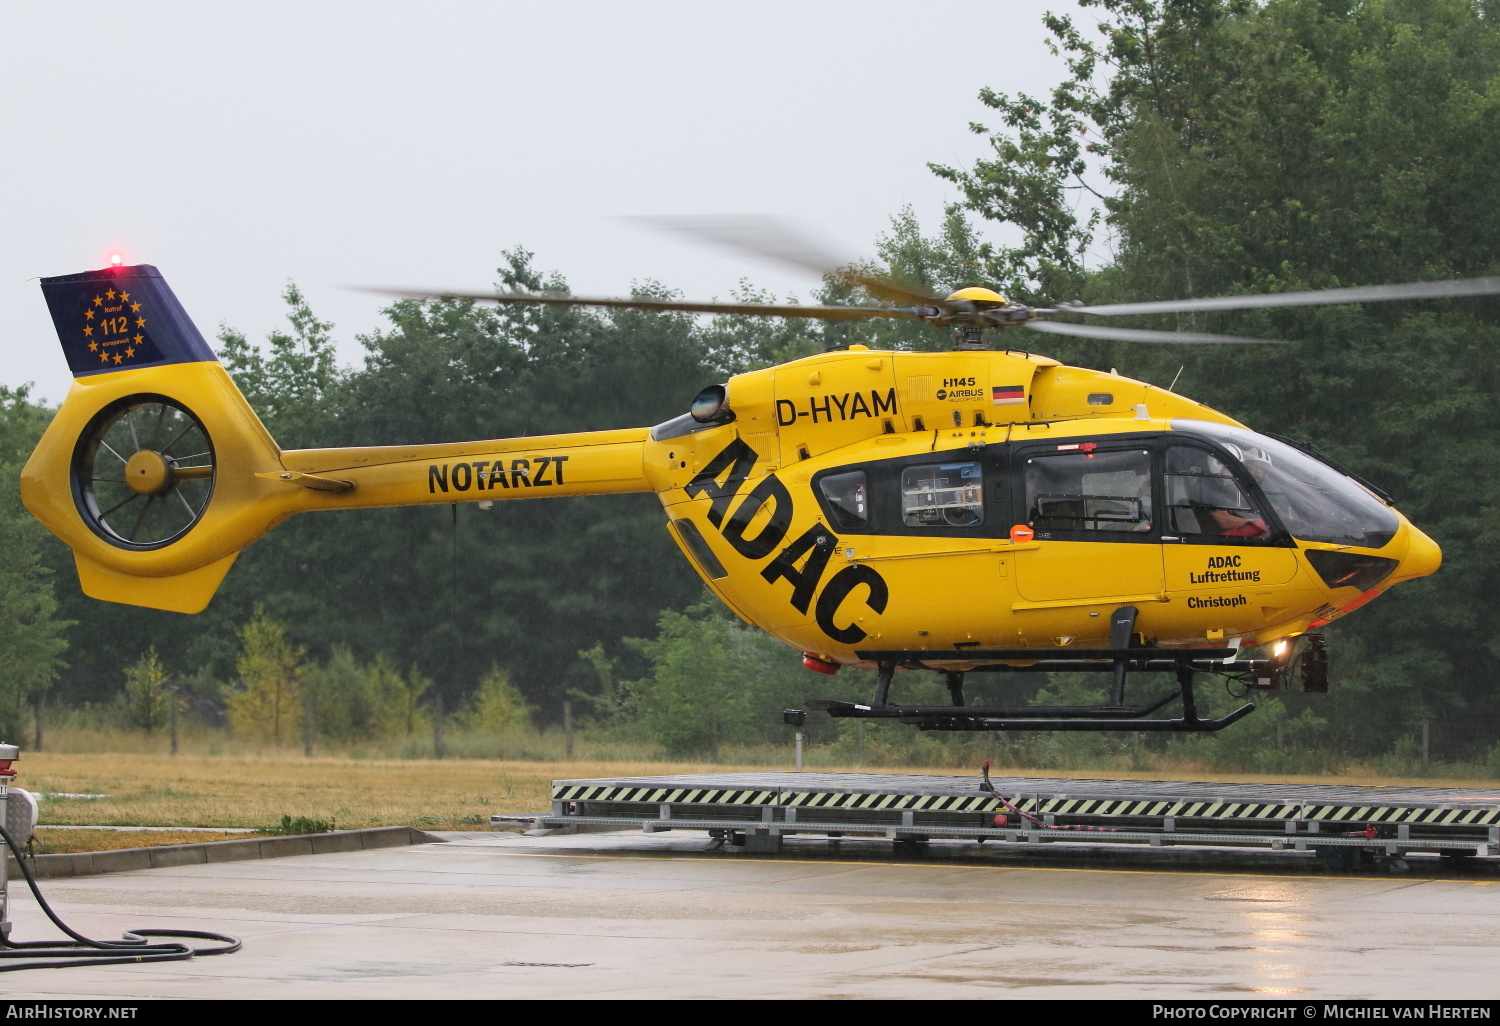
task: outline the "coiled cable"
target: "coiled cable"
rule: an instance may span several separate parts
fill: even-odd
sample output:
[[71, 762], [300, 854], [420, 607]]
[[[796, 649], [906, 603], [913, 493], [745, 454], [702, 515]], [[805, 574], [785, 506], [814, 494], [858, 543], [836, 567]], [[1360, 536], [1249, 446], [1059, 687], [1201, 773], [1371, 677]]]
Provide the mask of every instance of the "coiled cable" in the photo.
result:
[[[0, 960], [20, 960], [20, 964], [0, 964], [0, 972], [45, 968], [58, 968], [188, 960], [197, 955], [216, 955], [233, 953], [241, 948], [242, 941], [235, 936], [205, 931], [136, 929], [125, 931], [119, 941], [100, 941], [83, 936], [64, 923], [44, 898], [28, 865], [12, 835], [0, 824], [0, 835], [11, 852], [39, 906], [55, 926], [72, 939], [72, 943], [47, 941], [13, 942], [6, 936], [0, 936]], [[181, 941], [150, 943], [147, 938], [182, 938], [220, 942], [218, 946], [196, 948]]]

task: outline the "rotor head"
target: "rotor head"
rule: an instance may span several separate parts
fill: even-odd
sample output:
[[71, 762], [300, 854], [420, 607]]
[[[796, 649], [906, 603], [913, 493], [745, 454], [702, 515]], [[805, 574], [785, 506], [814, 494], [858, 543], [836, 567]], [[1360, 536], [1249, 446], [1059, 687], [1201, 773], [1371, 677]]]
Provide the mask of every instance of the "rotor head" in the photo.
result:
[[966, 301], [980, 303], [991, 303], [1002, 306], [1007, 304], [1007, 300], [997, 292], [987, 288], [973, 286], [960, 289], [952, 293], [946, 298], [947, 302]]

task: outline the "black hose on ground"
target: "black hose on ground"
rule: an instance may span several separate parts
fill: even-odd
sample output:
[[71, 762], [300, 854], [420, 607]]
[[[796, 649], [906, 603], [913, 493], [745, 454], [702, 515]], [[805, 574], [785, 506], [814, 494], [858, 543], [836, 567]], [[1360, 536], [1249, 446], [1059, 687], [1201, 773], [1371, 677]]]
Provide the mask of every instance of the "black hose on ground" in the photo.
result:
[[[232, 953], [241, 949], [242, 941], [234, 936], [204, 931], [142, 929], [125, 931], [120, 941], [99, 941], [83, 936], [65, 924], [56, 914], [43, 896], [19, 847], [9, 832], [0, 824], [0, 835], [11, 852], [39, 906], [55, 926], [72, 939], [73, 943], [45, 941], [31, 942], [13, 942], [6, 936], [0, 936], [0, 960], [12, 959], [23, 960], [21, 964], [0, 964], [0, 973], [40, 968], [58, 968], [187, 960], [197, 955], [215, 955]], [[147, 938], [186, 938], [221, 942], [219, 946], [197, 948], [183, 942], [149, 943]]]

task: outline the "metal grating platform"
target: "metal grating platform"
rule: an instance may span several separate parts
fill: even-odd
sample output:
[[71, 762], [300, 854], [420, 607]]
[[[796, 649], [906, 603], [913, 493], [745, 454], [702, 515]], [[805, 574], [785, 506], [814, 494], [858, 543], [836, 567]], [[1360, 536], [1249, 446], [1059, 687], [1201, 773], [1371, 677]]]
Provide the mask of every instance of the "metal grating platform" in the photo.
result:
[[562, 780], [553, 782], [551, 813], [527, 817], [491, 817], [496, 825], [521, 820], [546, 829], [612, 825], [652, 832], [675, 829], [706, 830], [753, 850], [777, 850], [782, 836], [793, 834], [866, 835], [919, 844], [933, 838], [1034, 842], [1077, 838], [1086, 832], [1091, 843], [1249, 845], [1324, 851], [1360, 847], [1396, 856], [1412, 850], [1484, 855], [1500, 851], [1500, 790], [1430, 787], [1371, 787], [1331, 784], [1266, 784], [1020, 777], [991, 777], [1003, 803], [983, 789], [978, 776], [756, 772]]

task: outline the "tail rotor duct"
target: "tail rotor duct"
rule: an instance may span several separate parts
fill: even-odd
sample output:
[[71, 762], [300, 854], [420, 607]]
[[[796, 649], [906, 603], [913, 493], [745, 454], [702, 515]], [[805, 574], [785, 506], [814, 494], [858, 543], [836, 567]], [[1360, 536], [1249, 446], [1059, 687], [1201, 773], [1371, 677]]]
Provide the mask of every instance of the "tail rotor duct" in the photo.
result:
[[213, 444], [200, 419], [183, 405], [162, 395], [138, 394], [119, 399], [99, 412], [80, 436], [73, 461], [73, 491], [79, 514], [94, 532], [109, 543], [123, 549], [148, 550], [163, 547], [182, 537], [200, 520], [212, 497], [216, 472]]

